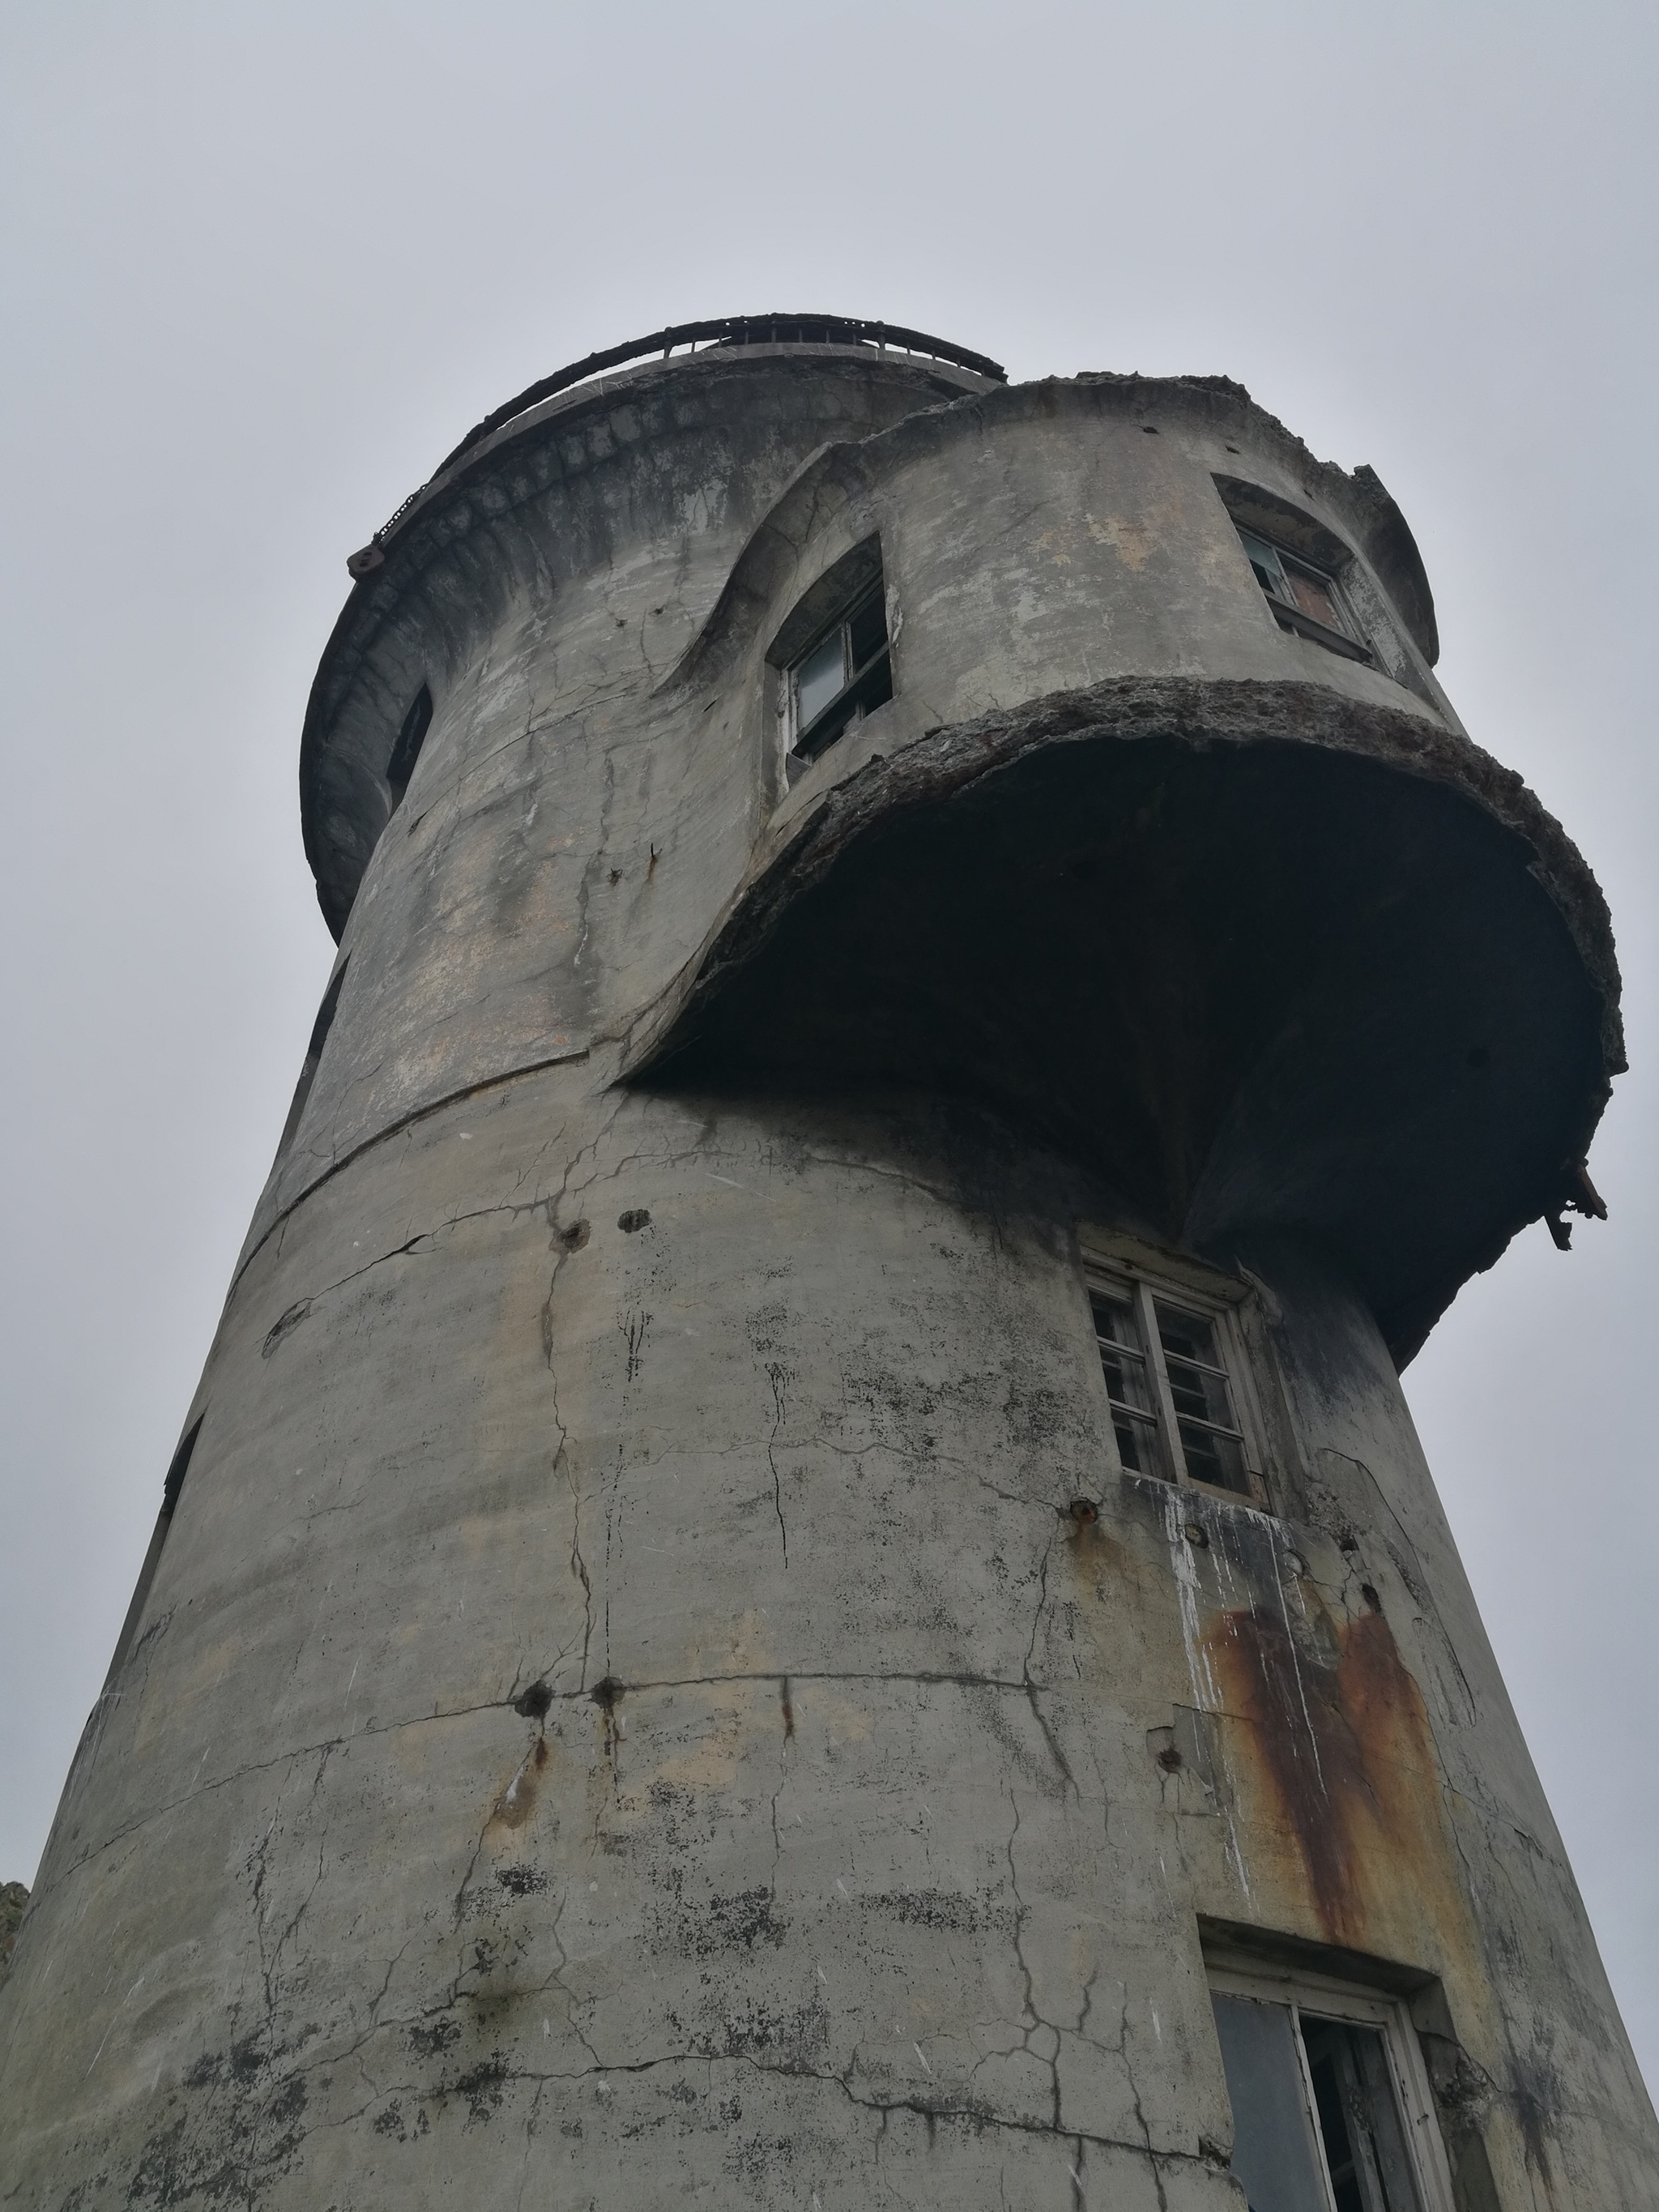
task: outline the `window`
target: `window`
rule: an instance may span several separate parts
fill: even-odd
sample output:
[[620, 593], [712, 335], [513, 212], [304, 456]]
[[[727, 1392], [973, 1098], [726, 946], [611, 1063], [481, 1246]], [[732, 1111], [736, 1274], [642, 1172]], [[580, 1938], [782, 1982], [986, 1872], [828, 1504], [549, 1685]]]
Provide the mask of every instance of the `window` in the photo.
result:
[[386, 775], [394, 811], [403, 799], [426, 737], [433, 713], [433, 703], [428, 685], [423, 684], [406, 714], [387, 763]]
[[1178, 1482], [1194, 1482], [1254, 1498], [1262, 1495], [1261, 1460], [1242, 1342], [1232, 1307], [1240, 1293], [1227, 1278], [1216, 1276], [1217, 1294], [1206, 1297], [1194, 1281], [1161, 1281], [1127, 1265], [1121, 1270], [1091, 1267], [1088, 1285], [1117, 1460], [1124, 1470]]
[[1334, 1980], [1228, 1971], [1212, 1966], [1210, 1978], [1212, 2006], [1234, 2124], [1232, 2167], [1254, 2212], [1450, 2212], [1449, 2179], [1418, 2040], [1403, 2002]]
[[1310, 638], [1343, 656], [1372, 663], [1375, 658], [1361, 638], [1335, 577], [1283, 546], [1236, 521], [1240, 541], [1280, 628]]
[[[837, 565], [799, 610], [781, 636], [790, 758], [805, 762], [814, 760], [856, 722], [893, 696], [884, 580], [878, 548], [872, 542]], [[806, 634], [797, 641], [791, 634], [805, 628]]]

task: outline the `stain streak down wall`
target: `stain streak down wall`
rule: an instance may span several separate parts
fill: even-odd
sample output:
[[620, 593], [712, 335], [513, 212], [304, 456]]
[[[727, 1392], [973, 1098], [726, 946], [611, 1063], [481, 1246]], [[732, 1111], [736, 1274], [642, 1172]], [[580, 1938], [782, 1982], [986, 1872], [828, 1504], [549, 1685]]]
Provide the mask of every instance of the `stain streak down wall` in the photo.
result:
[[[1400, 1394], [1397, 1371], [1470, 1271], [1566, 1202], [1620, 1056], [1615, 973], [1600, 894], [1558, 826], [1464, 733], [1433, 678], [1433, 605], [1406, 526], [1375, 477], [1327, 469], [1224, 380], [1092, 378], [1030, 386], [851, 339], [718, 346], [548, 395], [447, 468], [366, 556], [319, 676], [301, 752], [307, 844], [343, 954], [331, 1019], [254, 1220], [187, 1426], [201, 1422], [153, 1576], [76, 1758], [0, 2005], [6, 2201], [57, 2207], [590, 2204], [1237, 2208], [1205, 1942], [1343, 1965], [1412, 2003], [1464, 2212], [1659, 2203], [1653, 2118]], [[1247, 1500], [1119, 1468], [1083, 1273], [1087, 1236], [1104, 1228], [1225, 1279], [1259, 1383], [1262, 1494]], [[781, 742], [771, 642], [820, 577], [878, 542], [894, 694], [804, 769]], [[1346, 551], [1369, 661], [1279, 627], [1243, 556], [1227, 498]], [[433, 713], [400, 800], [386, 769], [423, 685]]]

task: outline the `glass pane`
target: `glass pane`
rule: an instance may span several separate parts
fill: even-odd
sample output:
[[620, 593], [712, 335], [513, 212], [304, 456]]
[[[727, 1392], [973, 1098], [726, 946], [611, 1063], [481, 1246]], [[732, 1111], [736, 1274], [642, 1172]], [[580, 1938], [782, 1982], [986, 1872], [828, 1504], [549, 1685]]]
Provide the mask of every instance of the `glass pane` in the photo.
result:
[[1222, 1369], [1223, 1362], [1212, 1322], [1166, 1305], [1160, 1301], [1154, 1308], [1177, 1414], [1236, 1428], [1230, 1389]]
[[864, 666], [887, 641], [884, 597], [878, 589], [851, 617], [848, 623], [851, 665], [854, 672]]
[[1155, 1423], [1152, 1419], [1136, 1420], [1115, 1405], [1113, 1409], [1115, 1434], [1121, 1463], [1127, 1470], [1168, 1480]]
[[1090, 1296], [1107, 1391], [1113, 1406], [1114, 1428], [1122, 1466], [1134, 1472], [1165, 1477], [1154, 1413], [1152, 1386], [1135, 1310], [1128, 1297], [1094, 1290]]
[[814, 729], [810, 742], [810, 757], [816, 759], [842, 737], [849, 727], [862, 717], [859, 695], [849, 689], [843, 691], [838, 702], [825, 713]]
[[1328, 627], [1342, 632], [1346, 628], [1326, 581], [1310, 572], [1291, 567], [1285, 571], [1291, 594], [1303, 612]]
[[1421, 2201], [1412, 2170], [1381, 2033], [1376, 2028], [1303, 2015], [1301, 2026], [1317, 2112], [1338, 2212], [1421, 2212]]
[[1275, 597], [1286, 599], [1290, 596], [1285, 582], [1284, 570], [1278, 554], [1273, 545], [1240, 526], [1238, 535], [1257, 578], [1264, 591]]
[[1146, 1358], [1139, 1351], [1133, 1348], [1133, 1338], [1127, 1333], [1109, 1337], [1097, 1328], [1097, 1343], [1111, 1397], [1140, 1411], [1150, 1413], [1153, 1408]]
[[1290, 2008], [1218, 1995], [1212, 1999], [1235, 2127], [1231, 2170], [1243, 2186], [1252, 2212], [1331, 2212], [1307, 2103]]
[[1236, 1436], [1216, 1434], [1206, 1424], [1231, 1431], [1237, 1428], [1230, 1387], [1221, 1371], [1222, 1356], [1213, 1321], [1158, 1301], [1155, 1308], [1169, 1383], [1189, 1478], [1246, 1494], [1249, 1486], [1242, 1447]]
[[846, 679], [842, 629], [839, 629], [798, 664], [795, 672], [798, 731], [803, 731], [843, 690]]
[[1144, 1352], [1144, 1346], [1139, 1321], [1128, 1291], [1092, 1288], [1090, 1296], [1097, 1337]]
[[1097, 1292], [1091, 1294], [1097, 1337], [1109, 1396], [1119, 1404], [1151, 1417], [1154, 1403], [1140, 1332], [1132, 1304]]
[[1181, 1420], [1177, 1422], [1188, 1478], [1247, 1496], [1251, 1487], [1241, 1446], [1237, 1439]]
[[[1212, 1320], [1170, 1304], [1160, 1299], [1154, 1304], [1160, 1340], [1167, 1355], [1220, 1369], [1224, 1365]], [[1210, 1413], [1205, 1418], [1228, 1418]]]

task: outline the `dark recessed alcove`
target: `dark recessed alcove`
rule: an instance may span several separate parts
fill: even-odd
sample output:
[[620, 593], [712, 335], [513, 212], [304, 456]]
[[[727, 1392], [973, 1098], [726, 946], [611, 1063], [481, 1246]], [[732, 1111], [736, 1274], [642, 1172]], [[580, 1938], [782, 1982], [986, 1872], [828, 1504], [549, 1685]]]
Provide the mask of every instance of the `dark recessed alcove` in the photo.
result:
[[1400, 1355], [1409, 1354], [1463, 1279], [1558, 1196], [1564, 1163], [1581, 1153], [1603, 1096], [1600, 1002], [1559, 908], [1528, 868], [1534, 856], [1522, 837], [1449, 784], [1310, 744], [1204, 744], [1186, 736], [1074, 740], [1035, 751], [947, 792], [878, 812], [792, 894], [775, 870], [763, 928], [736, 912], [643, 1079], [714, 1089], [917, 1087], [983, 1100], [1108, 1176], [1169, 1234], [1204, 1246], [1255, 1224], [1316, 1237], [1351, 1273]]

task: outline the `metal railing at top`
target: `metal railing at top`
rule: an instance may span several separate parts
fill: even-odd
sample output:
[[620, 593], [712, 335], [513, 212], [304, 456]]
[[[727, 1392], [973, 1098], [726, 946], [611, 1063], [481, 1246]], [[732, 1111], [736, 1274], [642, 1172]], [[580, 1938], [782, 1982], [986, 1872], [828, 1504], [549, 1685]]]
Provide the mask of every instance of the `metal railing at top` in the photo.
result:
[[431, 477], [404, 501], [365, 547], [348, 557], [347, 567], [355, 579], [368, 574], [384, 562], [384, 542], [431, 484], [494, 433], [546, 399], [607, 369], [654, 355], [667, 360], [676, 349], [790, 343], [857, 346], [879, 352], [891, 350], [955, 365], [1000, 383], [1007, 381], [1006, 369], [989, 358], [920, 331], [882, 322], [823, 315], [775, 313], [712, 319], [670, 326], [651, 336], [593, 353], [532, 385], [479, 422], [441, 461]]

